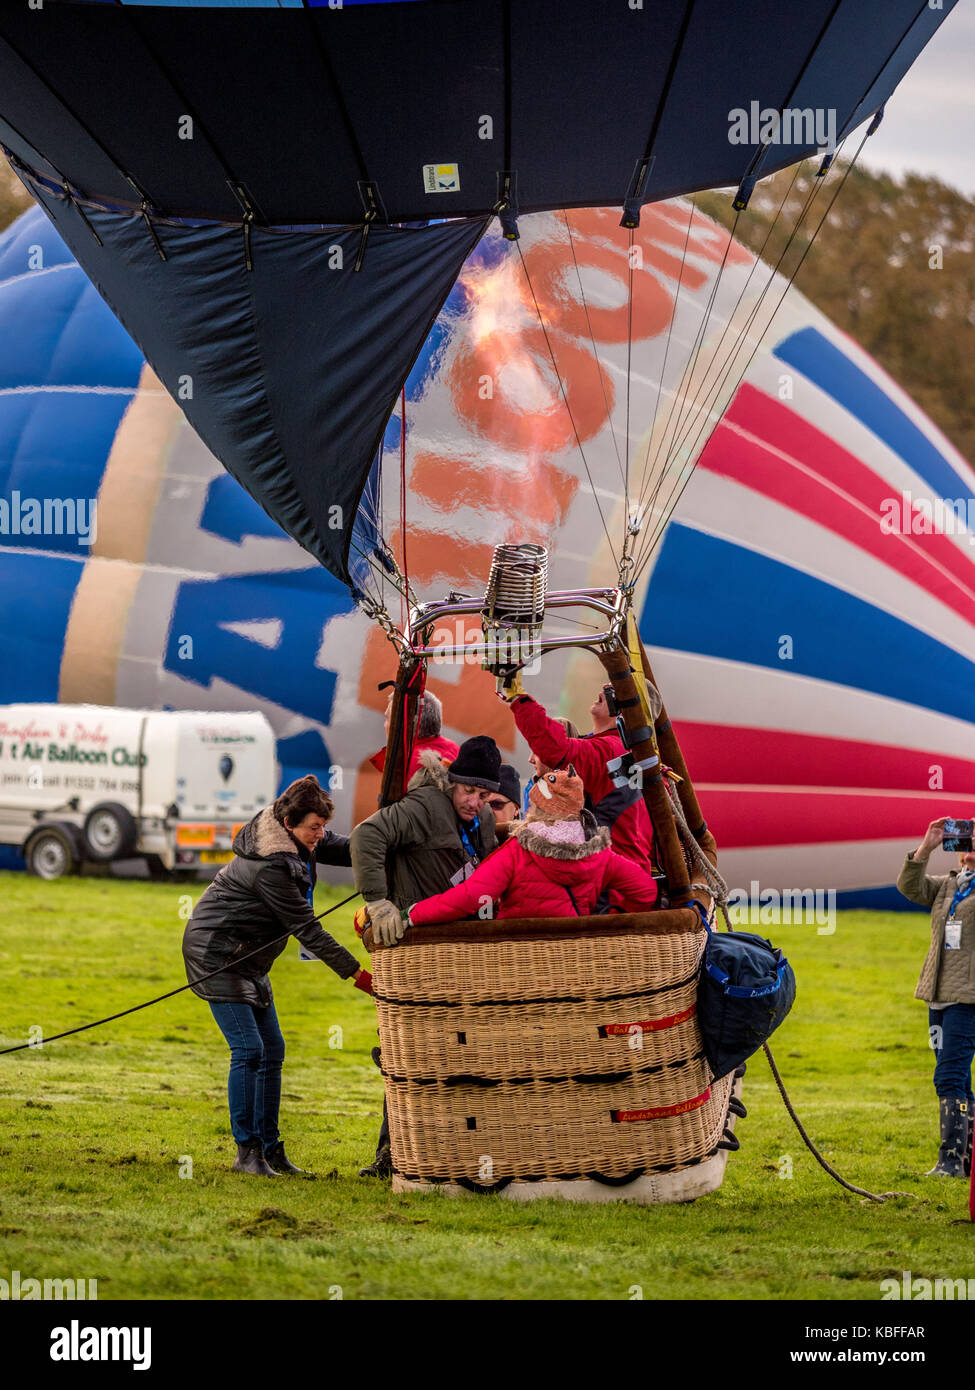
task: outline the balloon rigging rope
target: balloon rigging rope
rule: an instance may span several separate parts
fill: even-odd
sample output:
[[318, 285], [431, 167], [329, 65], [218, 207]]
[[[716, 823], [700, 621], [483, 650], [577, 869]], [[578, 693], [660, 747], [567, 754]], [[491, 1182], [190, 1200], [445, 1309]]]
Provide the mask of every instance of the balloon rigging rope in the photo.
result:
[[630, 501], [631, 403], [632, 350], [633, 299], [634, 277], [633, 252], [634, 246], [634, 232], [631, 226], [628, 235], [628, 286], [627, 321], [625, 444], [624, 522], [623, 553], [627, 555], [630, 543], [629, 525]]
[[[825, 210], [803, 249], [802, 253], [789, 275], [763, 332], [762, 339], [766, 336], [808, 253], [816, 239], [845, 183], [856, 164], [870, 131], [869, 126], [833, 193]], [[772, 273], [769, 277], [732, 352], [729, 363], [725, 366], [723, 379], [717, 384], [719, 390], [733, 370], [733, 364], [740, 345], [772, 284], [786, 252], [798, 233], [802, 221], [816, 194], [819, 180], [815, 180], [810, 194]], [[649, 561], [663, 529], [659, 526], [645, 543], [637, 573], [641, 573]], [[761, 340], [754, 345], [738, 375], [734, 390], [740, 385], [761, 344]], [[671, 513], [679, 502], [692, 474], [688, 473], [670, 507]], [[707, 418], [699, 428], [694, 446], [695, 450], [699, 440], [708, 423]], [[711, 425], [711, 433], [716, 425]]]
[[[401, 544], [403, 559], [404, 594], [408, 595], [410, 591], [407, 552], [407, 499], [406, 476], [406, 393], [404, 384], [401, 391], [400, 467], [400, 510]], [[404, 599], [401, 594], [401, 630], [405, 632], [408, 625], [408, 616], [404, 607]]]
[[[643, 539], [638, 573], [642, 571], [646, 560], [653, 551], [664, 529], [693, 473], [696, 462], [692, 463], [682, 481], [680, 468], [674, 478], [674, 467], [695, 415], [703, 416], [705, 429], [708, 421], [706, 402], [715, 394], [715, 386], [707, 388], [707, 382], [729, 329], [742, 304], [755, 270], [762, 263], [760, 251], [753, 263], [737, 300], [726, 322], [713, 357], [689, 406], [685, 409], [689, 397], [690, 379], [682, 380], [683, 395], [671, 439], [665, 450], [663, 439], [659, 442], [650, 474], [656, 479], [649, 505], [657, 501], [665, 482], [670, 474], [670, 488], [660, 509], [657, 522]], [[748, 328], [762, 305], [784, 256], [784, 249], [776, 265], [768, 268], [768, 275], [744, 328], [739, 332], [724, 364], [718, 368], [717, 391], [727, 379], [729, 363], [733, 362]], [[789, 246], [820, 185], [813, 184], [785, 249]], [[795, 174], [776, 214], [768, 235], [777, 223], [795, 178]], [[705, 333], [711, 310], [710, 302], [701, 325], [701, 334]], [[742, 373], [746, 371], [760, 344], [756, 343]], [[657, 462], [663, 449], [664, 455], [661, 468], [657, 469]], [[668, 418], [666, 431], [670, 431], [673, 413]], [[687, 458], [694, 458], [693, 451], [687, 450]]]
[[607, 418], [609, 423], [621, 479], [625, 487], [625, 478], [621, 456], [612, 413], [606, 391], [605, 379], [594, 336], [588, 303], [586, 298], [567, 211], [563, 208], [562, 212], [568, 235], [570, 249], [576, 273], [582, 305], [584, 310], [592, 349], [596, 364]]
[[794, 1108], [767, 1042], [762, 1046], [774, 1079], [788, 1114], [793, 1121], [805, 1145], [822, 1168], [837, 1182], [848, 1191], [878, 1203], [882, 1203], [894, 1197], [916, 1197], [918, 1194], [901, 1191], [890, 1191], [878, 1194], [855, 1185], [843, 1178], [831, 1164], [822, 1155], [806, 1131]]
[[619, 564], [589, 465], [586, 457], [553, 350], [547, 327], [540, 309], [522, 249], [519, 241], [516, 245], [538, 320], [540, 324], [562, 397], [589, 482], [592, 494], [606, 537], [614, 563]]
[[[44, 1039], [40, 1044], [33, 1042], [22, 1043], [15, 1046], [0, 1049], [0, 1055], [6, 1055], [27, 1049], [33, 1049], [78, 1033], [92, 1029], [150, 1007], [198, 985], [229, 969], [235, 969], [242, 963], [284, 941], [309, 924], [305, 923], [263, 944], [242, 956], [236, 957], [201, 977], [140, 1004], [95, 1021], [81, 1025]], [[360, 895], [356, 892], [327, 909], [312, 920], [317, 921], [348, 904]]]
[[[762, 307], [789, 250], [822, 186], [822, 180], [814, 179], [811, 183], [802, 208], [789, 236], [774, 265], [770, 267], [768, 276], [737, 337], [723, 364], [718, 367], [718, 378], [709, 389], [706, 384], [714, 363], [708, 368], [697, 399], [697, 412], [700, 420], [692, 447], [687, 450], [688, 457], [693, 458], [703, 451], [705, 440], [698, 449], [702, 434], [708, 430], [708, 438], [720, 421], [716, 420], [709, 425], [709, 414], [712, 402], [717, 399], [732, 372], [741, 347]], [[799, 265], [792, 271], [760, 337], [755, 343], [747, 357], [735, 385], [734, 390], [740, 385], [793, 281]], [[665, 513], [672, 514], [693, 472], [693, 464], [682, 483], [679, 475], [669, 494]], [[675, 458], [693, 428], [694, 410], [687, 412], [683, 424], [684, 432], [672, 442], [671, 461]], [[759, 253], [761, 257], [797, 177], [799, 165]], [[725, 327], [715, 351], [715, 360], [742, 301], [748, 281]], [[647, 541], [651, 552], [659, 539], [662, 529], [659, 525]], [[748, 276], [749, 281], [758, 261], [756, 259]], [[677, 498], [673, 496], [674, 488], [679, 488]]]
[[[732, 321], [737, 313], [757, 269], [760, 264], [769, 240], [778, 222], [785, 204], [793, 188], [801, 166], [796, 164], [792, 178], [766, 234], [765, 241], [754, 258], [747, 277], [733, 309], [727, 320], [714, 355], [717, 356]], [[657, 412], [656, 407], [650, 428], [644, 464], [645, 472], [643, 489], [641, 493], [641, 504], [652, 505], [660, 488], [667, 465], [667, 460], [658, 476], [656, 466], [658, 461], [662, 439], [658, 444], [653, 461], [653, 467], [649, 467], [651, 449]], [[684, 256], [682, 260], [678, 290], [678, 299], [683, 283], [684, 265], [691, 224], [689, 220], [687, 236], [685, 240]], [[652, 498], [647, 500], [646, 493], [655, 479], [657, 479]], [[668, 335], [668, 350], [674, 321], [676, 317], [677, 304], [675, 300], [675, 310]], [[675, 394], [681, 390], [684, 380], [683, 374]], [[658, 400], [663, 378], [663, 372], [658, 386]], [[667, 429], [669, 429], [671, 415], [668, 415]], [[684, 417], [681, 411], [682, 418], [677, 425], [679, 429]], [[692, 208], [692, 222], [696, 203]], [[666, 356], [665, 354], [664, 373], [666, 366]], [[711, 369], [705, 375], [705, 381]], [[672, 400], [671, 413], [674, 406]]]
[[[670, 405], [658, 447], [655, 451], [651, 466], [651, 474], [655, 472], [663, 444], [670, 433], [675, 411], [678, 407], [682, 410], [684, 401], [690, 389], [698, 358], [732, 245], [740, 216], [740, 212], [736, 212], [733, 224], [727, 235], [727, 241], [720, 265], [712, 283], [709, 295], [693, 342], [690, 356], [685, 363], [677, 389]], [[664, 471], [668, 465], [667, 450], [665, 454]], [[651, 506], [659, 487], [659, 482], [651, 500]]]
[[[763, 263], [766, 250], [798, 178], [802, 163], [794, 166], [792, 177], [766, 233], [762, 245], [754, 256], [744, 285], [733, 310], [726, 320], [712, 358], [712, 362], [705, 374], [704, 383], [706, 383], [737, 313], [742, 304], [756, 270]], [[802, 222], [811, 200], [808, 199], [788, 240], [786, 250]], [[759, 302], [784, 257], [784, 250], [760, 293]], [[678, 431], [682, 431], [693, 415], [693, 409], [684, 414], [678, 424]], [[814, 181], [813, 188], [818, 189], [821, 181]], [[732, 360], [737, 350], [737, 343], [731, 354]], [[681, 435], [681, 440], [686, 439], [686, 432]]]
[[693, 197], [690, 201], [688, 222], [682, 249], [677, 288], [674, 298], [674, 306], [668, 326], [663, 360], [658, 377], [656, 395], [648, 429], [647, 445], [643, 463], [643, 477], [637, 504], [638, 511], [643, 509], [646, 491], [650, 483], [651, 476], [648, 471], [650, 447], [657, 421], [660, 405], [663, 382], [665, 378], [681, 294], [691, 229], [696, 211], [696, 201]]

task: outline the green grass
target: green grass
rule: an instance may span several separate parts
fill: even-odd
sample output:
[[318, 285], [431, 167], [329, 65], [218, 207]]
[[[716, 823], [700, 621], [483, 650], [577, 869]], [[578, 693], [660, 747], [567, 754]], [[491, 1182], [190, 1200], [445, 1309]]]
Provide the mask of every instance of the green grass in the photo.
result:
[[[205, 1004], [188, 993], [76, 1038], [0, 1058], [0, 1276], [97, 1278], [100, 1298], [330, 1298], [405, 1298], [626, 1300], [639, 1285], [645, 1299], [878, 1299], [884, 1277], [975, 1277], [966, 1182], [923, 1178], [935, 1155], [937, 1119], [924, 1007], [911, 996], [929, 935], [926, 915], [840, 913], [836, 934], [820, 936], [813, 925], [758, 928], [786, 948], [800, 983], [795, 1009], [772, 1045], [799, 1115], [826, 1156], [850, 1181], [874, 1191], [912, 1192], [880, 1206], [843, 1191], [813, 1162], [783, 1108], [763, 1056], [750, 1062], [743, 1095], [749, 1110], [721, 1190], [690, 1205], [648, 1207], [392, 1195], [387, 1185], [359, 1179], [355, 1170], [371, 1156], [380, 1114], [381, 1080], [368, 1055], [377, 1038], [371, 1001], [317, 963], [299, 963], [291, 946], [273, 969], [276, 999], [287, 1043], [281, 1130], [296, 1161], [316, 1171], [319, 1179], [262, 1181], [234, 1174], [225, 1095], [227, 1051]], [[25, 1040], [32, 1025], [50, 1034], [126, 1007], [183, 982], [179, 944], [191, 887], [92, 879], [45, 883], [4, 872], [0, 876], [0, 1047]], [[348, 907], [327, 920], [335, 935], [356, 949]], [[319, 910], [343, 895], [322, 889]]]

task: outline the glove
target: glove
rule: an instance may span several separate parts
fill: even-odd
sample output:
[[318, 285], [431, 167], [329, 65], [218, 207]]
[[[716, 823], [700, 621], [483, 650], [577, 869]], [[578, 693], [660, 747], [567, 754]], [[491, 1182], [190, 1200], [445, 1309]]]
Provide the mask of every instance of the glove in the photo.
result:
[[354, 987], [361, 990], [369, 995], [373, 995], [372, 975], [368, 970], [362, 969], [353, 978]]
[[366, 904], [374, 934], [384, 946], [392, 947], [401, 939], [406, 929], [401, 913], [389, 899]]
[[362, 937], [365, 927], [371, 923], [367, 906], [361, 906], [356, 911], [354, 915], [353, 923], [357, 936]]
[[503, 677], [498, 678], [498, 696], [507, 703], [511, 703], [517, 698], [525, 694], [521, 679], [521, 673], [519, 669]]

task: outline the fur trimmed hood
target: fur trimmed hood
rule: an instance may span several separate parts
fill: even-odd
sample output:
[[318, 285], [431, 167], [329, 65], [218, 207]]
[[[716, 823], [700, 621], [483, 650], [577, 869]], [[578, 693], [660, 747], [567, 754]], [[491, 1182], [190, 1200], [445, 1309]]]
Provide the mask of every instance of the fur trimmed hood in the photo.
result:
[[267, 806], [239, 831], [233, 842], [233, 850], [236, 855], [249, 859], [265, 859], [277, 854], [302, 856], [299, 846], [290, 833], [275, 817], [272, 806]]
[[518, 821], [512, 823], [509, 835], [517, 840], [520, 846], [528, 853], [553, 860], [574, 861], [583, 860], [610, 848], [610, 831], [605, 827], [598, 827], [594, 815], [584, 810], [580, 817], [586, 837], [583, 843], [555, 843], [537, 833], [532, 822]]
[[451, 786], [447, 776], [447, 768], [437, 751], [432, 749], [425, 749], [420, 754], [420, 768], [409, 781], [407, 790], [412, 791], [424, 786], [433, 786], [450, 796]]

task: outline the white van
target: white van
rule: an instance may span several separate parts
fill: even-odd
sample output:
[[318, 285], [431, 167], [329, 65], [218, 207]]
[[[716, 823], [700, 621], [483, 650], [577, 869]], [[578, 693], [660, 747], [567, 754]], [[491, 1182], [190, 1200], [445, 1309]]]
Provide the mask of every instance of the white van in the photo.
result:
[[18, 846], [31, 873], [52, 880], [79, 869], [87, 861], [103, 863], [143, 856], [153, 873], [188, 871], [232, 859], [231, 842], [238, 828], [275, 798], [278, 774], [273, 730], [262, 714], [135, 710], [88, 705], [26, 704], [0, 706], [0, 843]]

